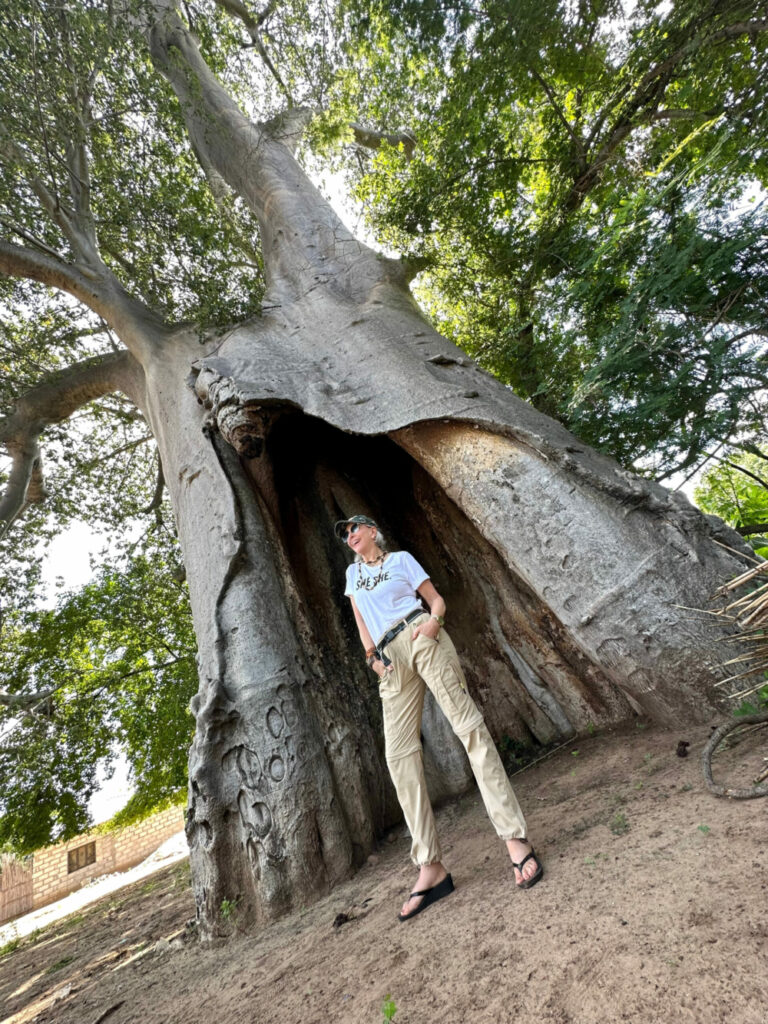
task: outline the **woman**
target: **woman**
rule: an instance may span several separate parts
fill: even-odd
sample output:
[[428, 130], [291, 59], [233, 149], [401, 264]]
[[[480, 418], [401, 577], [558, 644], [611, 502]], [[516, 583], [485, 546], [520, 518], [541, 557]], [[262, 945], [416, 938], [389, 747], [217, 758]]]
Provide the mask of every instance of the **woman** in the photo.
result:
[[[356, 515], [335, 524], [335, 533], [355, 553], [355, 561], [347, 569], [345, 595], [350, 596], [367, 663], [380, 678], [379, 690], [382, 701], [387, 764], [412, 838], [411, 858], [420, 870], [414, 891], [404, 905], [398, 919], [405, 922], [454, 890], [452, 879], [441, 862], [441, 853], [423, 771], [420, 730], [425, 690], [428, 686], [466, 750], [489, 816], [512, 859], [518, 889], [528, 889], [541, 879], [544, 870], [527, 838], [523, 816], [481, 713], [469, 695], [453, 643], [443, 628], [446, 605], [424, 570], [408, 552], [388, 553], [375, 521], [364, 515]], [[424, 612], [420, 597], [430, 609]]]

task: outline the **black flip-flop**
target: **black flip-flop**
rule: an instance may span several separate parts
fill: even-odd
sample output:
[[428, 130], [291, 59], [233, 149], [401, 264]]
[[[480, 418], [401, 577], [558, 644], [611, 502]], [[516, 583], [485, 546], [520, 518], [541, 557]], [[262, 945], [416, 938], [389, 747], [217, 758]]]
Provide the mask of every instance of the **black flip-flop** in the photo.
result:
[[426, 890], [414, 892], [410, 894], [409, 899], [417, 897], [423, 897], [421, 902], [416, 909], [407, 915], [398, 914], [398, 921], [403, 922], [409, 920], [431, 905], [454, 891], [454, 886], [451, 875], [447, 874], [445, 878], [435, 886]]
[[[516, 887], [520, 889], [529, 889], [539, 881], [543, 875], [544, 871], [543, 867], [535, 852], [534, 848], [531, 845], [531, 850], [520, 863], [512, 862], [513, 867], [520, 871], [522, 882], [516, 883]], [[533, 859], [537, 865], [537, 870], [530, 878], [526, 879], [523, 876], [522, 869], [529, 859]]]

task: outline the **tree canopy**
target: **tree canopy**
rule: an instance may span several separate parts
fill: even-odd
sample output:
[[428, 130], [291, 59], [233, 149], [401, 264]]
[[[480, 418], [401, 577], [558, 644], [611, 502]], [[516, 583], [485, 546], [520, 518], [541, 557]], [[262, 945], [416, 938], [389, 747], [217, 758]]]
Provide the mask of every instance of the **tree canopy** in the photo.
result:
[[428, 267], [419, 292], [440, 329], [541, 409], [565, 422], [577, 435], [632, 467], [663, 477], [697, 464], [713, 445], [745, 432], [764, 432], [766, 282], [765, 139], [766, 7], [759, 3], [559, 3], [401, 3], [347, 5], [349, 67], [336, 81], [338, 106], [408, 126], [418, 143], [412, 153], [385, 147], [365, 163], [355, 185], [375, 231], [393, 248], [423, 260]]
[[31, 608], [7, 612], [0, 640], [0, 771], [3, 784], [0, 800], [0, 847], [25, 853], [59, 839], [71, 837], [89, 826], [88, 803], [98, 786], [97, 769], [109, 772], [119, 749], [128, 762], [135, 787], [128, 816], [139, 816], [182, 791], [186, 781], [186, 756], [194, 726], [188, 703], [196, 690], [195, 647], [186, 588], [174, 545], [156, 534], [126, 561], [126, 568], [104, 567], [82, 590], [62, 596], [53, 610]]

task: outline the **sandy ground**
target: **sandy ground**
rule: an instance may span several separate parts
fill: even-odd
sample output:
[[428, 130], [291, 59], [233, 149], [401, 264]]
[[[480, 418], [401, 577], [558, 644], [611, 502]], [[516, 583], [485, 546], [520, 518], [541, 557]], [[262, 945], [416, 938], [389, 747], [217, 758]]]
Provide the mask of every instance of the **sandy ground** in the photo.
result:
[[[768, 1019], [768, 801], [719, 800], [704, 790], [698, 756], [709, 731], [706, 727], [674, 733], [635, 728], [579, 740], [514, 778], [547, 874], [530, 892], [515, 891], [512, 872], [474, 793], [443, 809], [437, 818], [457, 892], [408, 923], [399, 924], [395, 915], [416, 874], [407, 859], [408, 837], [395, 835], [357, 876], [319, 902], [251, 936], [236, 933], [224, 946], [202, 947], [185, 924], [194, 912], [185, 862], [103, 900], [77, 915], [27, 938], [0, 957], [0, 1017], [4, 1023], [133, 1024], [252, 1024], [380, 1024], [385, 997], [394, 1000], [396, 1024], [531, 1022], [641, 1022], [764, 1024]], [[756, 774], [768, 753], [765, 727], [736, 744], [718, 761], [741, 786]], [[679, 739], [691, 741], [689, 758], [675, 756]], [[334, 928], [340, 913], [349, 920]]]

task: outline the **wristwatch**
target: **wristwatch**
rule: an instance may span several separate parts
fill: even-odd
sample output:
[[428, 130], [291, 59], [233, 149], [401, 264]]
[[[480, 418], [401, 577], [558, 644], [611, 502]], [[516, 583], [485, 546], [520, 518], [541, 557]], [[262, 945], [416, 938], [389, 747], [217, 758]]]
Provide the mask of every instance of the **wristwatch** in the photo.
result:
[[431, 618], [436, 620], [441, 628], [444, 626], [445, 620], [443, 616], [436, 615], [432, 613]]

